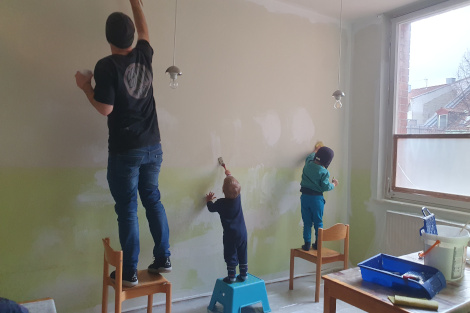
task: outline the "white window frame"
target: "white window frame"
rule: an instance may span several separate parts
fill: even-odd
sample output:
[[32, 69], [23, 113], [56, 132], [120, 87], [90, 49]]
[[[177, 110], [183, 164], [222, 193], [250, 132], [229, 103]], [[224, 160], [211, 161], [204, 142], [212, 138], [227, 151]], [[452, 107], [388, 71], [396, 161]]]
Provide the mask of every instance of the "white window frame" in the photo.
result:
[[443, 129], [447, 128], [448, 122], [448, 114], [440, 114], [442, 115], [438, 115], [438, 127], [439, 129]]
[[[421, 4], [422, 7], [413, 6], [403, 10], [398, 12], [399, 16], [389, 16], [390, 20], [390, 64], [389, 76], [388, 80], [383, 80], [385, 90], [388, 90], [388, 96], [385, 104], [382, 108], [381, 119], [384, 123], [382, 138], [386, 141], [382, 146], [383, 152], [382, 160], [384, 161], [383, 171], [383, 175], [379, 175], [379, 184], [382, 184], [383, 188], [379, 187], [379, 190], [383, 190], [382, 197], [385, 200], [397, 201], [405, 203], [439, 207], [462, 212], [470, 212], [470, 205], [468, 201], [457, 200], [406, 192], [392, 191], [392, 179], [394, 176], [394, 153], [396, 153], [394, 143], [394, 137], [396, 125], [394, 120], [397, 113], [396, 98], [397, 93], [395, 90], [397, 86], [397, 59], [398, 27], [401, 23], [431, 16], [465, 6], [470, 4], [470, 0], [451, 0], [442, 2], [434, 1], [426, 7], [426, 4]], [[386, 114], [392, 110], [394, 114]]]

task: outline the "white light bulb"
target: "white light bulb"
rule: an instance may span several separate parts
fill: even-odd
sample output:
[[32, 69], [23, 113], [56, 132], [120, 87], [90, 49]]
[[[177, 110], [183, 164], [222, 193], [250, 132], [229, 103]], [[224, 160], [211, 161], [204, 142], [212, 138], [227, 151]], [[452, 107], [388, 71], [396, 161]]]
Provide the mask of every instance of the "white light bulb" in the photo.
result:
[[173, 89], [175, 89], [178, 87], [178, 83], [177, 80], [178, 76], [182, 75], [182, 73], [179, 69], [179, 68], [173, 65], [174, 66], [170, 66], [166, 71], [166, 73], [168, 73], [170, 77], [170, 82], [169, 86]]
[[339, 109], [342, 108], [341, 98], [345, 96], [344, 92], [343, 92], [340, 90], [336, 90], [332, 95], [335, 100], [335, 104], [334, 102], [333, 106], [335, 109]]
[[176, 77], [175, 79], [171, 79], [169, 86], [173, 89], [176, 89], [178, 86], [178, 82], [176, 81]]
[[342, 108], [342, 103], [340, 99], [336, 100], [334, 104], [333, 103], [333, 107], [336, 109], [338, 109]]

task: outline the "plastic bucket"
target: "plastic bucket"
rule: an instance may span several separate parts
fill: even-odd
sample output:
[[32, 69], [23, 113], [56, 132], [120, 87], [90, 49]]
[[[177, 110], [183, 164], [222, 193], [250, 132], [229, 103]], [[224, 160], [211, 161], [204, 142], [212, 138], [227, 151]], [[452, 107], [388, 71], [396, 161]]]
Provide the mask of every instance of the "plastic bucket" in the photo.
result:
[[465, 270], [465, 266], [467, 251], [467, 245], [470, 240], [470, 235], [468, 231], [459, 227], [455, 227], [442, 225], [437, 225], [437, 231], [438, 235], [430, 234], [422, 232], [422, 237], [424, 241], [424, 251], [431, 247], [438, 239], [441, 243], [435, 247], [424, 256], [424, 264], [430, 266], [434, 267], [441, 271], [446, 279], [450, 281], [459, 279], [463, 277]]

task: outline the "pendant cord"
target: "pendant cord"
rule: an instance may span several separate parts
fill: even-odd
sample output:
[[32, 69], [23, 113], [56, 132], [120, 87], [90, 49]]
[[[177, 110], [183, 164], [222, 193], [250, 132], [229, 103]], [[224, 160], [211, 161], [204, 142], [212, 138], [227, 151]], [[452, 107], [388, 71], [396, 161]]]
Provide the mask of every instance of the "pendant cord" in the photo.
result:
[[342, 17], [343, 5], [343, 1], [341, 0], [340, 3], [341, 3], [340, 10], [340, 18], [339, 37], [339, 50], [338, 69], [338, 89], [340, 89], [340, 74], [341, 56], [341, 45], [342, 39], [341, 41], [342, 33]]
[[176, 38], [177, 20], [177, 6], [178, 0], [175, 0], [175, 14], [174, 31], [174, 37], [173, 54], [173, 67], [175, 64], [175, 56]]

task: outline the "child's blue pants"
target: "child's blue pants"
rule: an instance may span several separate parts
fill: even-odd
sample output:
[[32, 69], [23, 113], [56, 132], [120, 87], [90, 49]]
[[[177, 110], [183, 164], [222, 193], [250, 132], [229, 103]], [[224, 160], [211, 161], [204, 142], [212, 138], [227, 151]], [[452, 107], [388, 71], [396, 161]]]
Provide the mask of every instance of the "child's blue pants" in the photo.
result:
[[323, 215], [325, 201], [323, 195], [311, 195], [301, 194], [301, 210], [302, 218], [304, 226], [303, 231], [303, 237], [305, 242], [312, 242], [311, 233], [311, 229], [313, 223], [315, 232], [315, 238], [318, 238], [318, 229], [323, 227], [323, 223], [322, 219]]

